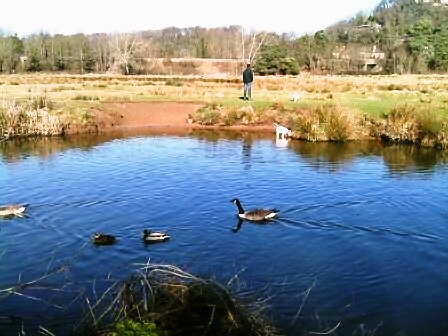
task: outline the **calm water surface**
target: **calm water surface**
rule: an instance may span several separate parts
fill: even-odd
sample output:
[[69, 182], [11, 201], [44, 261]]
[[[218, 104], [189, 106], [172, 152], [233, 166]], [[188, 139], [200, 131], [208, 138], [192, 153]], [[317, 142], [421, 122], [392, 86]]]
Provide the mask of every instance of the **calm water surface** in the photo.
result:
[[[224, 284], [238, 274], [232, 285], [234, 290], [266, 301], [266, 313], [285, 335], [298, 335], [304, 331], [324, 332], [339, 324], [336, 335], [448, 335], [448, 153], [406, 147], [371, 144], [350, 144], [346, 145], [291, 143], [286, 147], [278, 146], [272, 135], [229, 133], [215, 134], [204, 132], [188, 134], [144, 134], [2, 143], [0, 162], [0, 204], [23, 203], [30, 205], [26, 217], [0, 221], [0, 290], [50, 274], [50, 278], [20, 288], [21, 295], [0, 293], [0, 327], [6, 335], [16, 335], [22, 324], [30, 335], [38, 323], [55, 332], [65, 333], [61, 322], [70, 317], [76, 320], [86, 303], [86, 297], [99, 298], [111, 281], [125, 278], [146, 262], [175, 264], [194, 274], [214, 277]], [[243, 224], [237, 232], [232, 231], [236, 224], [235, 207], [229, 200], [238, 196], [246, 207], [278, 207], [282, 214], [276, 222], [267, 225]], [[173, 239], [167, 243], [149, 246], [142, 245], [139, 236], [143, 228], [168, 231]], [[108, 247], [93, 247], [89, 239], [96, 230], [117, 235], [118, 244]]]

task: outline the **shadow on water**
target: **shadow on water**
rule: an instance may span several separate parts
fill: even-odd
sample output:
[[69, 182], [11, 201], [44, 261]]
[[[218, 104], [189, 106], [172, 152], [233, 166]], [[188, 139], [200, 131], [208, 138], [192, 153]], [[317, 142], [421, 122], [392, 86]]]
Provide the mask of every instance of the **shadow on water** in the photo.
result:
[[[434, 172], [437, 166], [448, 162], [448, 151], [404, 145], [379, 143], [374, 141], [366, 142], [330, 143], [326, 142], [320, 143], [312, 143], [300, 141], [289, 141], [287, 147], [296, 153], [314, 169], [335, 172], [349, 168], [360, 157], [378, 158], [383, 161], [391, 176], [397, 176], [422, 172], [427, 174]], [[242, 159], [245, 169], [250, 169], [252, 160], [251, 153], [253, 145], [256, 141], [265, 140], [275, 141], [274, 134], [263, 132], [233, 131], [225, 130], [194, 130], [171, 128], [155, 128], [111, 132], [95, 135], [79, 135], [66, 137], [17, 139], [0, 143], [0, 153], [5, 163], [14, 163], [31, 156], [36, 156], [43, 159], [49, 158], [54, 154], [75, 148], [87, 151], [110, 141], [134, 137], [161, 137], [165, 136], [186, 137], [203, 140], [213, 144], [223, 140], [236, 141], [242, 141]]]
[[237, 221], [234, 227], [232, 227], [231, 231], [235, 233], [239, 232], [242, 228], [244, 223], [244, 225], [245, 225], [264, 226], [269, 225], [274, 223], [277, 221], [273, 220], [260, 222], [257, 222], [245, 221], [241, 219], [237, 219]]

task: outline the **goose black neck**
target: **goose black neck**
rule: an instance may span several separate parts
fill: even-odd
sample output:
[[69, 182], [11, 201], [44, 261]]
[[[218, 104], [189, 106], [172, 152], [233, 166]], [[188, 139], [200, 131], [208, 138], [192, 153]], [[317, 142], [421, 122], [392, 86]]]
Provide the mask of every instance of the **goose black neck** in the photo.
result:
[[236, 198], [235, 203], [238, 209], [239, 213], [239, 214], [243, 214], [245, 213], [243, 208], [239, 200], [237, 199]]

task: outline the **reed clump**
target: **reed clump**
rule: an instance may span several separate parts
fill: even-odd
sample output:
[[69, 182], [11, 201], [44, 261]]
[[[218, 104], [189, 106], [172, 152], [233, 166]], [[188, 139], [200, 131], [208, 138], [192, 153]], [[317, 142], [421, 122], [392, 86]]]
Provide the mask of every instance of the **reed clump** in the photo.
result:
[[433, 111], [414, 107], [407, 104], [395, 105], [382, 119], [372, 122], [372, 135], [391, 142], [406, 142], [416, 144], [423, 147], [429, 147], [448, 148], [448, 124], [446, 118]]
[[153, 335], [177, 335], [181, 336], [198, 335], [218, 335], [253, 336], [274, 335], [273, 331], [261, 317], [260, 311], [241, 304], [233, 297], [228, 289], [214, 281], [197, 277], [171, 265], [161, 265], [145, 264], [139, 273], [124, 281], [118, 294], [118, 298], [112, 302], [116, 305], [116, 309], [107, 308], [106, 311], [115, 311], [115, 323], [100, 333], [104, 335], [117, 335], [117, 329], [135, 329], [146, 328], [153, 331]]
[[202, 108], [195, 112], [191, 117], [191, 118], [194, 123], [198, 123], [202, 125], [214, 125], [218, 123], [220, 118], [220, 114], [219, 113], [213, 105], [209, 105]]
[[7, 140], [15, 137], [28, 136], [50, 136], [63, 134], [66, 124], [60, 116], [52, 111], [52, 104], [43, 97], [37, 97], [23, 103], [19, 103], [15, 101], [3, 101], [0, 107], [0, 140]]
[[285, 126], [293, 131], [292, 138], [311, 142], [322, 141], [343, 142], [353, 140], [363, 140], [380, 139], [384, 141], [410, 143], [427, 147], [448, 148], [448, 123], [446, 117], [436, 111], [429, 110], [413, 105], [406, 104], [393, 106], [390, 110], [380, 116], [375, 117], [363, 114], [356, 110], [334, 103], [323, 102], [310, 105], [288, 106], [280, 101], [274, 101], [273, 103], [262, 105], [250, 104], [239, 106], [223, 106], [215, 102], [207, 104], [204, 108], [191, 115], [191, 122], [211, 126], [242, 126], [269, 125], [275, 122]]
[[297, 111], [290, 117], [290, 126], [294, 133], [293, 138], [311, 141], [328, 141], [341, 142], [354, 139], [355, 133], [360, 124], [358, 116], [349, 110], [344, 109], [339, 106], [331, 104], [321, 104]]
[[[14, 313], [18, 323], [10, 329], [23, 331], [18, 335], [25, 335], [25, 330], [37, 335], [37, 328], [45, 335], [54, 335], [55, 328], [64, 334], [79, 335], [102, 335], [106, 336], [137, 335], [166, 336], [171, 335], [186, 336], [195, 335], [266, 336], [276, 335], [276, 331], [263, 317], [267, 304], [257, 296], [253, 301], [246, 293], [231, 292], [238, 280], [238, 273], [223, 286], [214, 280], [197, 277], [175, 266], [148, 263], [139, 265], [139, 269], [125, 280], [99, 279], [89, 280], [86, 284], [70, 281], [70, 267], [65, 262], [55, 268], [49, 268], [45, 274], [32, 280], [19, 282], [9, 287], [0, 288], [0, 300], [29, 299], [36, 307], [36, 316], [27, 316], [30, 323], [24, 325], [20, 308]], [[42, 311], [48, 315], [51, 310], [60, 321], [66, 321], [66, 325], [41, 325]], [[57, 283], [63, 283], [62, 287], [58, 287]]]
[[263, 106], [244, 105], [240, 107], [223, 107], [217, 104], [209, 104], [192, 115], [192, 122], [204, 125], [232, 126], [249, 125], [269, 125], [275, 122], [285, 125], [294, 131], [293, 138], [310, 141], [335, 141], [340, 142], [350, 140], [354, 140], [356, 133], [360, 126], [360, 117], [349, 110], [333, 104], [325, 104], [315, 105], [305, 108], [287, 108], [282, 102], [274, 101], [274, 103]]

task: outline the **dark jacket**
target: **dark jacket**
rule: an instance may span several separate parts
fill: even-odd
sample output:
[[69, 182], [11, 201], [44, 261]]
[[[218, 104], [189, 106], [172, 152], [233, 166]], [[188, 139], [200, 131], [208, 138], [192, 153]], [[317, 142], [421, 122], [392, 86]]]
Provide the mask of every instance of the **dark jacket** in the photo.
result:
[[253, 73], [252, 69], [248, 68], [246, 68], [243, 72], [243, 83], [245, 84], [254, 82], [253, 81]]

